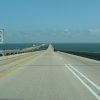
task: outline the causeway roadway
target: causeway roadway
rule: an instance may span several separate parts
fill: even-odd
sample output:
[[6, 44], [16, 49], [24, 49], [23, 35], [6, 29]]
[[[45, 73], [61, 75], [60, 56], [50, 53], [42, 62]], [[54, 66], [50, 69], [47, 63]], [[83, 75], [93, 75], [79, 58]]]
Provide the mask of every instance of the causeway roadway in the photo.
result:
[[46, 50], [34, 52], [15, 55], [7, 58], [0, 58], [0, 100], [100, 100], [100, 61], [98, 61], [86, 58], [73, 55], [65, 53], [58, 51], [54, 52], [52, 45], [49, 45], [48, 49]]

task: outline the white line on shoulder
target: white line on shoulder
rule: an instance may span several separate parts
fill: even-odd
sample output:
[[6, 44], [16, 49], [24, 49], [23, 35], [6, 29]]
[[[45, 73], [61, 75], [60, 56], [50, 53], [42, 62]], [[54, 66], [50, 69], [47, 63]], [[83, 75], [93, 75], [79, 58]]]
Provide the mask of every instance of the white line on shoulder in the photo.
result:
[[68, 66], [70, 64], [66, 65], [68, 64], [65, 64], [65, 67], [75, 75], [78, 80], [79, 78], [79, 80], [91, 93], [99, 100], [100, 100], [100, 98], [94, 90], [81, 79], [72, 69]]

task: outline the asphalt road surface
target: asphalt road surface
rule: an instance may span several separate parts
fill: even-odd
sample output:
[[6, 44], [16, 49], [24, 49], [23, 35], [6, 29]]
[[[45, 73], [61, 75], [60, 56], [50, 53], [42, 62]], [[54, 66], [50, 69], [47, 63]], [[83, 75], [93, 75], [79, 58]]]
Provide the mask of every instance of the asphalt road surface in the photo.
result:
[[[27, 58], [26, 56], [18, 61], [18, 59], [15, 61], [11, 62], [3, 63], [4, 65], [0, 64], [0, 68], [2, 68], [4, 66], [12, 66], [6, 69], [8, 70], [6, 70], [0, 73], [0, 100], [100, 100], [100, 62], [98, 61], [93, 60], [77, 56], [65, 53], [59, 52], [54, 52], [53, 47], [50, 45], [48, 49], [44, 51], [40, 51], [34, 54], [34, 53], [29, 54], [29, 55]], [[1, 64], [2, 63], [2, 61], [0, 62]]]

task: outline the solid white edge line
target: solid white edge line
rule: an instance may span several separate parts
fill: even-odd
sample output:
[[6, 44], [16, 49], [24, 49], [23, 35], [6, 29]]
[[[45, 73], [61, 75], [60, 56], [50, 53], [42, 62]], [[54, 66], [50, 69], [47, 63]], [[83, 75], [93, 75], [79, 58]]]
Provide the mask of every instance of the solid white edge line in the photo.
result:
[[96, 94], [97, 93], [93, 91], [81, 78], [68, 66], [66, 65], [68, 64], [64, 64], [66, 68], [70, 71], [75, 75], [78, 80], [79, 78], [79, 80], [91, 93], [99, 100], [100, 100], [100, 97]]
[[90, 83], [97, 89], [100, 91], [100, 87], [98, 86], [93, 82], [89, 79], [83, 74], [80, 72], [70, 64], [68, 64], [70, 67], [78, 73]]

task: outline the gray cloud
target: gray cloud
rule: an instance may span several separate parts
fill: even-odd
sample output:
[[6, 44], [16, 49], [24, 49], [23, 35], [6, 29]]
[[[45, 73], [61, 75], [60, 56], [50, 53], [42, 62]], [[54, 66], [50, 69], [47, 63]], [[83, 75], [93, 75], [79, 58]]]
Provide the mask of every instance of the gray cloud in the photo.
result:
[[50, 30], [43, 30], [28, 32], [20, 31], [22, 32], [13, 33], [8, 36], [9, 37], [6, 37], [8, 42], [20, 42], [18, 43], [23, 42], [100, 42], [100, 31], [98, 30], [74, 30], [66, 28], [67, 29], [61, 29], [57, 30], [57, 29], [52, 30], [54, 29]]

